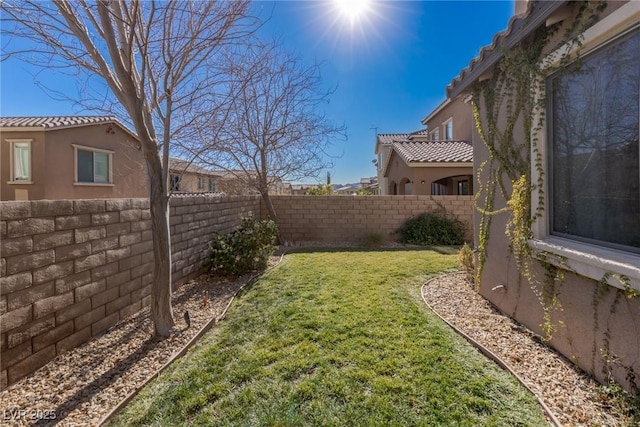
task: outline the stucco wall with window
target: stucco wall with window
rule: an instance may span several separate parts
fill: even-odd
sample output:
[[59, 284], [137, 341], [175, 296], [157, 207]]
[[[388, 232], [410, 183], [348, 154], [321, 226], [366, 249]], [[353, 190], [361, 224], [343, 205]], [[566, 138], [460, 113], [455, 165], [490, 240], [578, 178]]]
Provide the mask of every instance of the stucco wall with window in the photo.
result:
[[[553, 167], [563, 155], [554, 146], [562, 141], [552, 133], [552, 124], [548, 118], [537, 136], [542, 151], [546, 201], [542, 215], [534, 225], [531, 246], [545, 257], [545, 261], [565, 271], [563, 279], [545, 287], [545, 275], [548, 271], [539, 260], [530, 259], [532, 283], [519, 273], [505, 233], [509, 214], [493, 215], [486, 252], [487, 257], [480, 283], [480, 292], [501, 310], [543, 336], [543, 325], [552, 327], [550, 344], [580, 367], [604, 383], [612, 378], [631, 391], [640, 387], [640, 313], [640, 298], [632, 293], [640, 289], [640, 246], [634, 243], [640, 234], [640, 216], [619, 225], [616, 235], [628, 235], [625, 246], [592, 238], [588, 241], [571, 227], [568, 233], [560, 233], [553, 221], [552, 203], [573, 204], [576, 200], [570, 195], [553, 195], [558, 189], [549, 178]], [[611, 175], [602, 178], [612, 184], [622, 177], [636, 190], [624, 194], [631, 195], [629, 210], [638, 209], [638, 145], [638, 98], [638, 71], [640, 49], [634, 48], [635, 58], [630, 61], [631, 82], [635, 81], [635, 93], [628, 98], [617, 96], [614, 101], [633, 101], [623, 108], [635, 117], [635, 123], [625, 127], [627, 134], [623, 139], [625, 148], [630, 154], [616, 171], [611, 168]], [[623, 6], [619, 2], [604, 12], [599, 23], [586, 33], [583, 51], [614, 48], [620, 48], [611, 41], [639, 25], [640, 8], [636, 5], [617, 14], [611, 12]], [[589, 115], [592, 121], [605, 122], [585, 104], [584, 93], [593, 89], [593, 84], [587, 89], [572, 89], [571, 98], [582, 105], [575, 112], [562, 118], [563, 126], [571, 127]], [[572, 135], [571, 140], [582, 140], [580, 155], [602, 154], [603, 147], [594, 148], [592, 143], [608, 138], [605, 132], [592, 138]], [[478, 172], [480, 165], [489, 159], [489, 153], [474, 130], [474, 172]], [[579, 208], [588, 216], [598, 217], [616, 208], [610, 203], [606, 210]], [[545, 307], [550, 308], [549, 298], [557, 298], [558, 305], [549, 310], [551, 317], [544, 319]], [[476, 246], [481, 215], [476, 211], [474, 221]], [[505, 202], [498, 191], [494, 210], [505, 208]], [[615, 196], [616, 188], [601, 189], [602, 198]], [[520, 122], [514, 134], [516, 140], [525, 138]], [[582, 63], [589, 69], [589, 55], [584, 55]], [[534, 210], [539, 196], [533, 193], [532, 198]], [[621, 79], [619, 75], [609, 80], [618, 85]], [[546, 103], [547, 117], [553, 105]], [[600, 74], [606, 71], [603, 67], [595, 67]], [[587, 181], [575, 182], [577, 189]], [[564, 170], [572, 165], [560, 162]], [[532, 174], [536, 174], [536, 165], [531, 165]], [[596, 197], [597, 193], [587, 192], [589, 197]], [[583, 78], [588, 70], [584, 69], [580, 72]], [[577, 226], [581, 225], [575, 221], [568, 225]], [[511, 191], [509, 183], [505, 183], [507, 191]], [[630, 167], [629, 156], [635, 159]], [[486, 175], [479, 178], [486, 182]], [[547, 96], [549, 103], [554, 98]]]
[[[148, 197], [148, 188], [146, 170], [142, 152], [137, 148], [138, 144], [132, 136], [115, 124], [100, 124], [63, 129], [54, 129], [43, 131], [3, 131], [0, 135], [2, 153], [1, 160], [1, 200], [80, 199], [129, 197]], [[30, 183], [10, 182], [12, 154], [10, 141], [17, 139], [31, 140], [31, 167], [32, 179]], [[95, 159], [96, 164], [95, 179], [86, 178], [92, 171], [82, 170], [78, 179], [76, 156], [78, 151], [90, 152], [96, 148], [101, 156]], [[105, 167], [108, 176], [104, 179]]]
[[430, 134], [433, 130], [438, 129], [438, 139], [444, 140], [446, 135], [446, 123], [451, 119], [453, 123], [453, 140], [464, 140], [471, 141], [472, 131], [474, 124], [471, 102], [464, 102], [464, 97], [460, 97], [450, 101], [441, 111], [439, 111], [427, 120], [422, 122], [428, 127]]
[[[0, 131], [0, 200], [19, 200], [40, 199], [44, 198], [44, 187], [42, 184], [45, 180], [45, 166], [44, 162], [45, 156], [45, 136], [43, 131], [33, 132], [12, 132]], [[29, 165], [31, 178], [30, 181], [14, 181], [11, 176], [13, 167], [12, 163], [15, 162], [11, 147], [14, 140], [29, 141], [31, 160]]]

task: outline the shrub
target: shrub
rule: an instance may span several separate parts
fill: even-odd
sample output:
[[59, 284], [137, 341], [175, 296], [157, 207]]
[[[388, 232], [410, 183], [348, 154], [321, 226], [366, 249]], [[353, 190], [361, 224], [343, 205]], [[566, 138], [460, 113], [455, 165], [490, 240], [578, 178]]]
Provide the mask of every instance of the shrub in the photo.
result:
[[209, 270], [222, 275], [236, 277], [251, 271], [266, 268], [268, 260], [274, 251], [277, 233], [277, 226], [273, 220], [256, 221], [251, 217], [244, 217], [238, 227], [227, 235], [217, 233], [209, 245], [208, 264]]
[[473, 278], [475, 273], [474, 262], [474, 255], [473, 251], [469, 245], [465, 243], [460, 250], [458, 256], [458, 260], [460, 268], [465, 271], [469, 279]]
[[412, 244], [423, 245], [462, 245], [464, 242], [464, 236], [465, 228], [463, 223], [456, 218], [450, 217], [442, 210], [423, 213], [409, 219], [401, 226], [400, 231], [403, 242]]

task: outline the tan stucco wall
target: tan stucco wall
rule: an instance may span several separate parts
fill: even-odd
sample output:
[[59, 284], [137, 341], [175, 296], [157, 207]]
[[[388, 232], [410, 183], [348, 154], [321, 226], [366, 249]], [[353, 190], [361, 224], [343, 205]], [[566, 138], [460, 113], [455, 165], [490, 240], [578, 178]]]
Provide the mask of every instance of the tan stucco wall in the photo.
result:
[[[562, 282], [557, 282], [553, 289], [557, 295], [559, 307], [551, 312], [551, 325], [555, 326], [550, 344], [578, 366], [602, 382], [606, 382], [612, 378], [629, 390], [633, 389], [628, 376], [628, 368], [640, 373], [640, 297], [627, 298], [624, 292], [612, 286], [607, 286], [601, 295], [601, 285], [594, 280], [566, 271]], [[503, 213], [492, 217], [487, 248], [487, 258], [480, 282], [480, 293], [500, 309], [538, 334], [543, 335], [544, 312], [541, 300], [542, 285], [545, 281], [545, 271], [537, 260], [531, 259], [533, 287], [529, 280], [519, 274], [505, 234], [505, 228], [510, 214]], [[489, 160], [488, 151], [474, 129], [473, 135], [474, 149], [474, 177], [483, 161]], [[481, 217], [477, 210], [474, 215], [475, 245], [479, 243], [478, 231]], [[505, 201], [497, 191], [495, 211], [505, 207]], [[513, 135], [517, 139], [524, 139], [523, 127], [519, 123]], [[608, 354], [618, 362], [607, 364], [603, 352], [607, 348]], [[500, 116], [500, 126], [504, 126], [504, 111]], [[486, 182], [486, 171], [479, 177], [482, 182]], [[505, 187], [510, 191], [510, 184], [504, 180]], [[640, 383], [636, 378], [636, 388]], [[495, 289], [499, 285], [506, 286]], [[615, 4], [614, 9], [621, 5]]]
[[[137, 149], [133, 137], [114, 124], [101, 124], [74, 128], [32, 132], [2, 132], [0, 139], [2, 143], [2, 188], [1, 200], [16, 200], [15, 188], [28, 190], [28, 200], [49, 199], [83, 199], [98, 198], [143, 197], [148, 196], [146, 168], [141, 151]], [[74, 185], [75, 168], [74, 159], [74, 150], [72, 144], [115, 151], [112, 158], [113, 186]], [[32, 164], [33, 184], [15, 185], [6, 183], [9, 179], [9, 145], [5, 139], [22, 139], [20, 138], [32, 139]]]
[[[171, 171], [171, 175], [180, 175], [181, 177], [179, 188], [179, 192], [209, 192], [209, 179], [213, 179], [215, 184], [215, 191], [219, 191], [218, 190], [219, 179], [217, 177], [189, 172], [175, 171]], [[204, 187], [200, 189], [198, 187], [198, 180], [200, 177], [203, 179]]]
[[425, 122], [430, 132], [437, 127], [439, 130], [439, 139], [444, 139], [444, 122], [453, 117], [453, 138], [456, 140], [471, 140], [472, 132], [474, 125], [471, 103], [465, 103], [462, 96], [458, 98], [451, 100], [449, 104], [427, 121]]
[[[431, 183], [447, 177], [462, 176], [469, 176], [470, 186], [474, 184], [471, 176], [473, 171], [472, 166], [458, 167], [409, 167], [397, 153], [393, 151], [391, 157], [391, 161], [387, 175], [387, 186], [389, 187], [393, 181], [399, 186], [403, 179], [407, 179], [412, 182], [411, 189], [411, 195], [431, 195]], [[456, 194], [457, 189], [452, 184], [448, 186], [448, 194]], [[387, 188], [387, 194], [391, 194]], [[420, 183], [424, 180], [424, 184]]]

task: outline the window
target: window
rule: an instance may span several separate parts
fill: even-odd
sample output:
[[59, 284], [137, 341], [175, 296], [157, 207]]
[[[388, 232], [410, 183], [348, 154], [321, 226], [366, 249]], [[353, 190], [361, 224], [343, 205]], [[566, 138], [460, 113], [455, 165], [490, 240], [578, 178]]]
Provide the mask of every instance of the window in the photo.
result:
[[453, 119], [449, 119], [443, 124], [444, 130], [444, 139], [447, 140], [453, 140]]
[[548, 161], [550, 176], [550, 209], [549, 228], [550, 234], [595, 244], [640, 253], [640, 159], [639, 119], [640, 111], [640, 31], [636, 30], [589, 55], [562, 72], [547, 78], [550, 119], [547, 128], [549, 134]]
[[[548, 101], [546, 111], [533, 120], [544, 120], [544, 129], [536, 129], [533, 137], [539, 141], [540, 161], [532, 157], [531, 171], [533, 183], [543, 174], [544, 192], [532, 191], [532, 211], [538, 209], [538, 199], [545, 201], [541, 214], [532, 224], [533, 238], [529, 242], [537, 254], [542, 252], [550, 263], [596, 281], [606, 279], [609, 285], [619, 288], [626, 286], [615, 277], [625, 276], [631, 288], [640, 291], [640, 249], [638, 245], [640, 198], [638, 194], [640, 177], [638, 151], [640, 59], [639, 23], [640, 12], [637, 1], [622, 5], [584, 32], [580, 49], [584, 54], [579, 62], [547, 77], [545, 92], [538, 95]], [[568, 52], [566, 45], [544, 58], [543, 64], [559, 65], [562, 54]]]
[[437, 182], [432, 182], [431, 185], [431, 195], [447, 195], [447, 186]]
[[458, 191], [457, 195], [470, 195], [469, 186], [469, 182], [468, 180], [464, 180], [462, 181], [458, 181], [457, 183]]
[[180, 191], [180, 185], [181, 177], [178, 175], [170, 175], [170, 191]]
[[204, 178], [202, 177], [198, 177], [198, 187], [197, 185], [198, 190], [203, 190], [204, 188]]
[[113, 183], [112, 174], [112, 161], [113, 151], [81, 146], [74, 144], [75, 158], [76, 167], [75, 172], [76, 177], [75, 182], [79, 184], [103, 184], [110, 185]]
[[208, 191], [211, 192], [215, 192], [215, 182], [213, 178], [209, 178], [208, 183]]
[[430, 140], [439, 140], [439, 129], [437, 128], [430, 132]]
[[11, 175], [10, 180], [12, 182], [31, 183], [31, 176], [31, 140], [9, 140], [11, 147], [11, 166], [10, 171]]

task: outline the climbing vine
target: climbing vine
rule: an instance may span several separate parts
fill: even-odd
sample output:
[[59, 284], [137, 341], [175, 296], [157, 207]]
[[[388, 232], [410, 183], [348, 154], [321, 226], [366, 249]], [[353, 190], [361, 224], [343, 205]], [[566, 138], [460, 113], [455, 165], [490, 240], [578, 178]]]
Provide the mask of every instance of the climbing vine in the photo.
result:
[[[544, 210], [544, 178], [543, 161], [536, 136], [543, 126], [545, 118], [544, 84], [546, 76], [554, 72], [562, 72], [569, 62], [577, 58], [582, 44], [582, 35], [597, 19], [598, 15], [606, 6], [606, 1], [590, 1], [576, 4], [576, 16], [569, 24], [564, 24], [564, 37], [556, 37], [563, 24], [543, 26], [515, 47], [502, 49], [502, 59], [496, 66], [491, 77], [476, 83], [472, 94], [473, 114], [479, 136], [488, 151], [488, 159], [478, 166], [478, 190], [475, 196], [475, 206], [480, 214], [476, 279], [478, 287], [486, 260], [492, 220], [497, 214], [508, 213], [509, 217], [505, 232], [520, 275], [526, 279], [538, 297], [543, 308], [544, 318], [543, 330], [545, 339], [550, 339], [554, 330], [562, 324], [552, 324], [552, 312], [561, 308], [556, 286], [564, 280], [563, 270], [555, 266], [558, 262], [548, 262], [544, 254], [536, 254], [536, 258], [546, 273], [540, 290], [531, 270], [532, 248], [527, 242], [532, 236], [532, 226], [535, 220], [541, 216]], [[566, 46], [556, 61], [544, 61], [544, 55], [558, 50], [562, 46]], [[495, 210], [497, 197], [506, 200], [506, 207]], [[532, 192], [538, 195], [535, 212], [531, 210]], [[532, 178], [532, 164], [537, 178]]]

